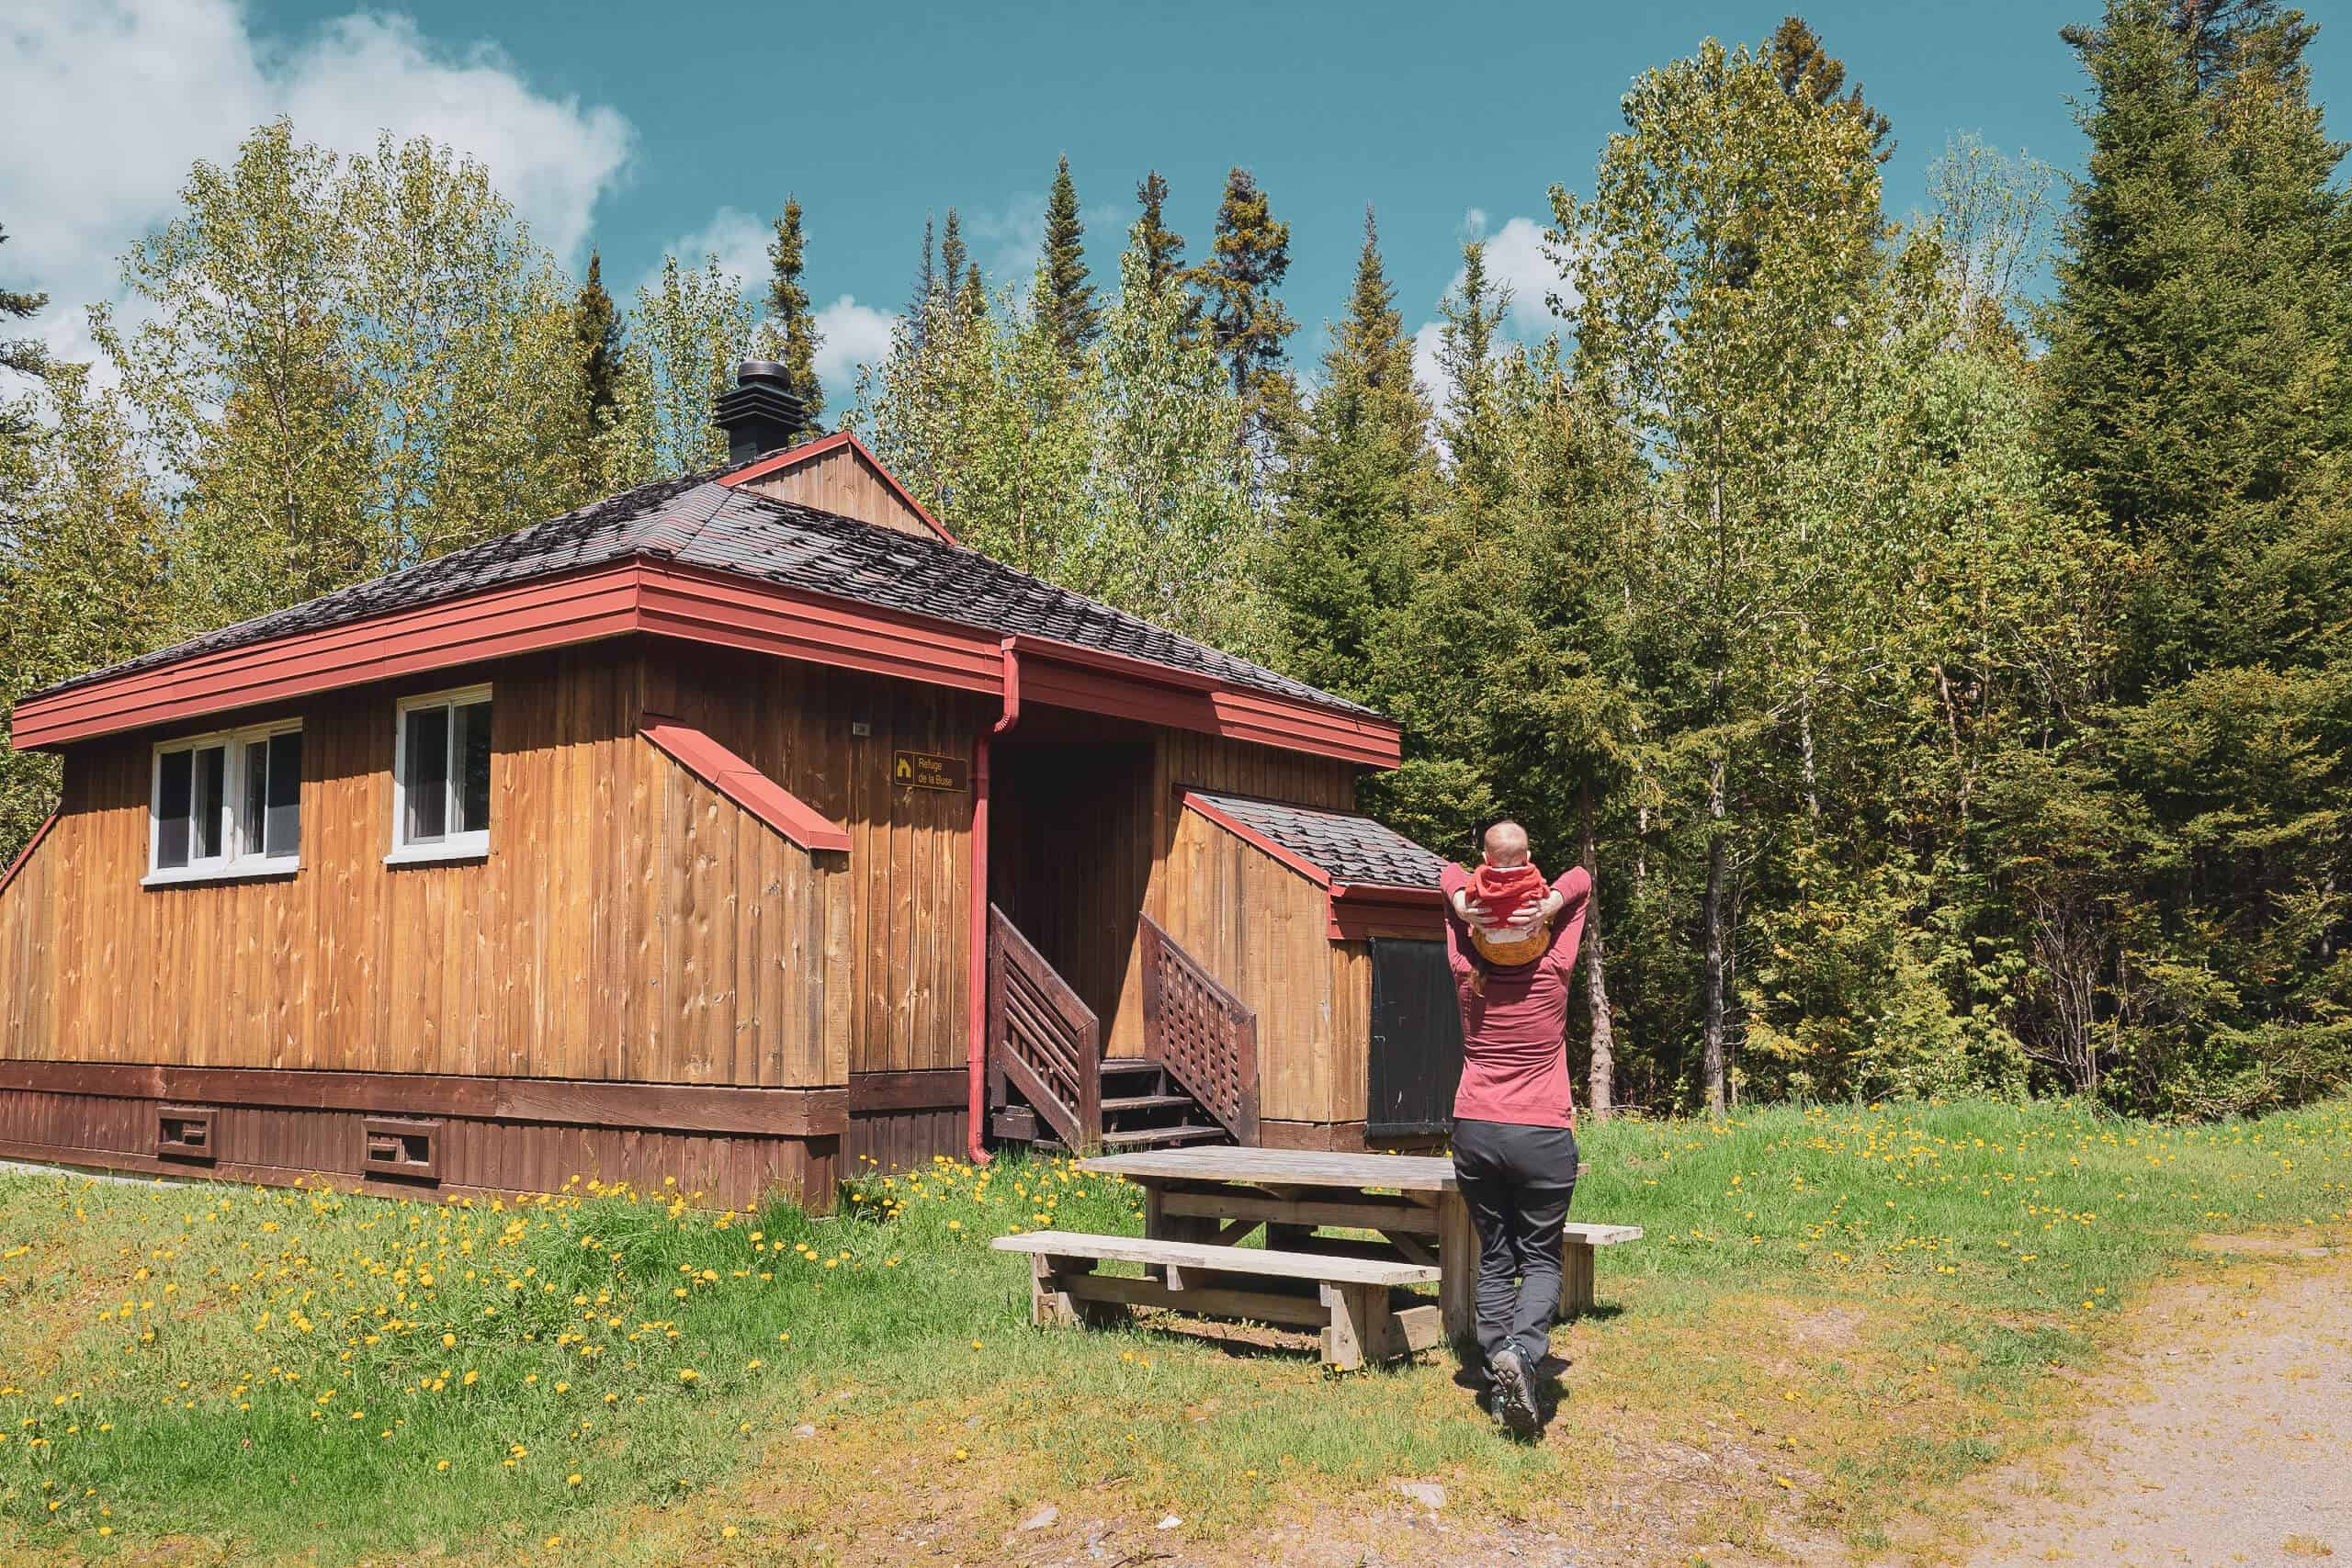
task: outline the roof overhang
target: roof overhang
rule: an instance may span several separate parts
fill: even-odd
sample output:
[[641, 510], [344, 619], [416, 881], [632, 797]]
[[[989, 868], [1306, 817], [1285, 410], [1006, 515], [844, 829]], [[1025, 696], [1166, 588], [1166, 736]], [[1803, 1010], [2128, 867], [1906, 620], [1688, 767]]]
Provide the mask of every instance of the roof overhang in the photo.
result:
[[1443, 897], [1438, 888], [1338, 881], [1326, 870], [1256, 829], [1195, 792], [1182, 791], [1182, 805], [1314, 884], [1325, 895], [1327, 935], [1332, 941], [1362, 941], [1374, 936], [1441, 940], [1444, 933]]
[[[19, 704], [11, 721], [15, 750], [42, 749], [425, 671], [639, 633], [740, 649], [1002, 698], [1006, 638], [991, 629], [901, 613], [743, 577], [642, 557], [589, 570], [537, 579], [89, 682]], [[1400, 734], [1394, 724], [1046, 637], [1016, 637], [1023, 699], [1376, 766], [1396, 766]]]

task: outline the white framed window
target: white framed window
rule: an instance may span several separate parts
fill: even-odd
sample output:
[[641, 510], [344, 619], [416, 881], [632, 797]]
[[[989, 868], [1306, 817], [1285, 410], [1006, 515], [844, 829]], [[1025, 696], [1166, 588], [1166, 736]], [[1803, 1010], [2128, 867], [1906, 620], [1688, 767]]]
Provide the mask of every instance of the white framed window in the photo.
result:
[[303, 733], [300, 720], [288, 721], [164, 741], [154, 748], [151, 794], [150, 871], [142, 885], [153, 886], [248, 876], [288, 875], [299, 870]]
[[476, 858], [488, 854], [490, 823], [492, 690], [486, 685], [408, 697], [397, 703], [391, 848], [386, 862], [398, 864]]

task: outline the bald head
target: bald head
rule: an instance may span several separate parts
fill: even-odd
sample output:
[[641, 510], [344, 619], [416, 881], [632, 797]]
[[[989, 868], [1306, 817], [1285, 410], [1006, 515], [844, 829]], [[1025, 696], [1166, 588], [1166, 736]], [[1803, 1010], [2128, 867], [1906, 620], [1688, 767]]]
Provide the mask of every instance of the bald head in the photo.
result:
[[1487, 863], [1499, 868], [1515, 867], [1528, 863], [1530, 847], [1527, 832], [1521, 825], [1510, 819], [1502, 819], [1489, 827], [1484, 835], [1483, 845]]

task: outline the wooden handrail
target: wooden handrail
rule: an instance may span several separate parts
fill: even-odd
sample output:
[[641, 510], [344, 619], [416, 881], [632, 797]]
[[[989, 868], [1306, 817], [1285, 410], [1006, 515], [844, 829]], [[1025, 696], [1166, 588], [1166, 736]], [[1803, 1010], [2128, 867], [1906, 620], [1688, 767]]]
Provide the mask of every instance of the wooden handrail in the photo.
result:
[[1157, 1062], [1241, 1145], [1255, 1146], [1260, 1140], [1257, 1015], [1148, 916], [1141, 917], [1146, 1055]]
[[1072, 1150], [1091, 1150], [1102, 1142], [1099, 1019], [994, 904], [990, 905], [988, 947], [988, 1048], [992, 1067], [1016, 1087]]

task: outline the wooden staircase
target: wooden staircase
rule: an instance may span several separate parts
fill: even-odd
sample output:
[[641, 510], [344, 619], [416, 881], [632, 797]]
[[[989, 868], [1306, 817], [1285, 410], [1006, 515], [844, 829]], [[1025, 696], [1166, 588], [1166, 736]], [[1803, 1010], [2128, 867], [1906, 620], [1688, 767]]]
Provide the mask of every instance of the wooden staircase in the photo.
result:
[[[989, 1131], [996, 1138], [1054, 1150], [1121, 1152], [1205, 1143], [1255, 1141], [1254, 1092], [1246, 1123], [1235, 1122], [1230, 1077], [1241, 1064], [1227, 1062], [1215, 1075], [1202, 1073], [1197, 1045], [1175, 1062], [1160, 1056], [1102, 1058], [1098, 1018], [999, 909], [991, 905], [988, 960]], [[1147, 1051], [1159, 1040], [1159, 1031], [1147, 1026]], [[1254, 1048], [1246, 1066], [1254, 1085]], [[1158, 987], [1147, 984], [1148, 1003], [1158, 997]], [[1221, 1099], [1228, 1109], [1223, 1116], [1214, 1108]], [[1247, 1032], [1254, 1047], [1254, 1017]]]

